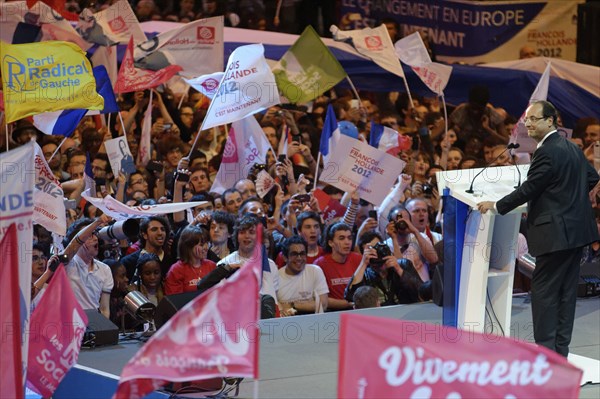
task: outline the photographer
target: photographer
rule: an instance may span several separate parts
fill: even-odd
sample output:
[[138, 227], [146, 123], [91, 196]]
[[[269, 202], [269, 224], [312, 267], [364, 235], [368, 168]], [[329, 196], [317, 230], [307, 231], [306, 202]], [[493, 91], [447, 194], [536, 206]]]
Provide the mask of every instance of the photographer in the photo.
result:
[[374, 231], [368, 231], [358, 241], [359, 248], [365, 259], [368, 259], [368, 263], [361, 262], [347, 286], [344, 295], [347, 301], [352, 301], [355, 291], [362, 286], [370, 286], [376, 288], [380, 297], [381, 306], [412, 303], [419, 302], [418, 290], [422, 282], [409, 259], [397, 259], [391, 252], [389, 248], [384, 242], [380, 234]]
[[420, 233], [413, 223], [410, 214], [403, 205], [396, 205], [391, 211], [388, 217], [388, 224], [386, 230], [389, 237], [386, 243], [390, 248], [396, 258], [406, 258], [412, 262], [420, 277], [423, 282], [430, 281], [430, 275], [429, 266], [438, 262], [437, 254], [430, 239]]
[[63, 262], [75, 296], [83, 309], [98, 309], [106, 318], [110, 318], [110, 295], [114, 284], [110, 267], [94, 258], [98, 256], [99, 245], [96, 230], [109, 222], [111, 217], [103, 215], [95, 220], [87, 219], [81, 219], [72, 224], [67, 231], [64, 243], [68, 243], [60, 258], [56, 255], [49, 259], [47, 271], [33, 284], [36, 290], [40, 290], [54, 272], [59, 263]]

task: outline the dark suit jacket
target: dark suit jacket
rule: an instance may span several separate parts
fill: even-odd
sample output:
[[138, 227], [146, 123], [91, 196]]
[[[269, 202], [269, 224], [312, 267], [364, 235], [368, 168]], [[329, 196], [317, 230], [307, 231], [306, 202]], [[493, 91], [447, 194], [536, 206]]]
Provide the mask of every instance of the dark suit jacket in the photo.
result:
[[531, 255], [536, 256], [558, 251], [581, 247], [599, 239], [593, 211], [588, 196], [589, 192], [598, 181], [600, 177], [588, 162], [580, 148], [558, 134], [554, 133], [546, 139], [541, 147], [535, 151], [526, 181], [512, 193], [495, 203], [499, 213], [503, 215], [523, 204], [528, 202], [527, 231], [529, 251]]

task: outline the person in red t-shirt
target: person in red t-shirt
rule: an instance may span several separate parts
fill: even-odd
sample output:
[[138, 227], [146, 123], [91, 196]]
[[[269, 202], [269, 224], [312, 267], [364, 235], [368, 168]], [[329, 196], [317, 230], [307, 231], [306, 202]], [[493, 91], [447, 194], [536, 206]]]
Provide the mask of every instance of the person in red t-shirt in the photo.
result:
[[339, 310], [352, 309], [353, 304], [344, 299], [344, 291], [348, 283], [351, 279], [356, 269], [363, 263], [368, 264], [368, 259], [355, 252], [352, 252], [352, 233], [350, 227], [342, 222], [339, 222], [329, 226], [326, 232], [325, 249], [326, 255], [320, 257], [314, 263], [322, 268], [328, 284], [329, 290], [328, 310]]
[[209, 233], [204, 227], [194, 225], [190, 225], [183, 230], [178, 244], [178, 256], [180, 260], [172, 265], [166, 277], [165, 284], [165, 291], [166, 295], [170, 295], [193, 291], [197, 291], [197, 283], [210, 272], [216, 268], [216, 264], [206, 258], [208, 250], [208, 244], [210, 240]]

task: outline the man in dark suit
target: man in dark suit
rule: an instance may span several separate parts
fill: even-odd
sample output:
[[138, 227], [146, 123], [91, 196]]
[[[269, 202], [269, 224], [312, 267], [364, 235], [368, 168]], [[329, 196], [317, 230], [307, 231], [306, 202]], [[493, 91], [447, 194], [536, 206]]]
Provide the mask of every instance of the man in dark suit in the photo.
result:
[[478, 209], [482, 214], [492, 209], [503, 215], [523, 204], [528, 203], [527, 225], [529, 253], [537, 258], [532, 280], [532, 311], [535, 342], [564, 356], [568, 355], [575, 315], [576, 295], [580, 260], [584, 246], [598, 239], [598, 233], [588, 193], [599, 180], [599, 176], [586, 159], [582, 151], [575, 145], [558, 134], [556, 128], [557, 111], [550, 102], [538, 101], [531, 104], [526, 112], [525, 123], [529, 136], [538, 142], [526, 180], [519, 188], [495, 203], [489, 201], [478, 203]]

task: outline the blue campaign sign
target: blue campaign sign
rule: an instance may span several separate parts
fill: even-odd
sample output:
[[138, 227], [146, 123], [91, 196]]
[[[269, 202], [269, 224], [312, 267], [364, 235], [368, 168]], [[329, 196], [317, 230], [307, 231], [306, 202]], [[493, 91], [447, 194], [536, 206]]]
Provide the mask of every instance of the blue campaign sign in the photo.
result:
[[[418, 30], [426, 33], [435, 46], [435, 51], [439, 56], [468, 57], [479, 56], [487, 53], [510, 41], [540, 14], [547, 2], [524, 3], [518, 2], [499, 4], [495, 2], [476, 2], [472, 3], [449, 1], [430, 0], [342, 0], [341, 18], [355, 23], [349, 29], [356, 29], [379, 25], [383, 19], [393, 19], [401, 25], [401, 37]], [[355, 14], [360, 14], [361, 19]]]

